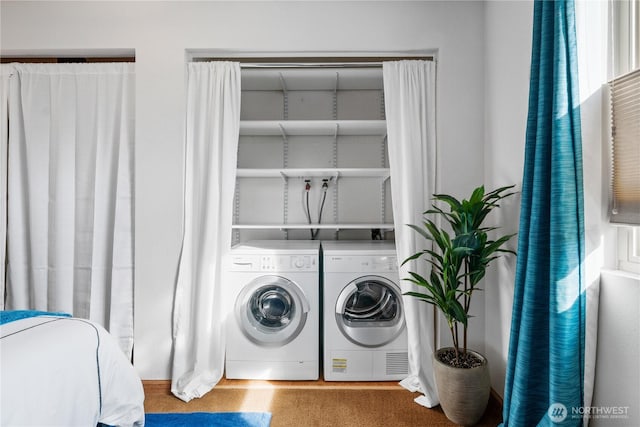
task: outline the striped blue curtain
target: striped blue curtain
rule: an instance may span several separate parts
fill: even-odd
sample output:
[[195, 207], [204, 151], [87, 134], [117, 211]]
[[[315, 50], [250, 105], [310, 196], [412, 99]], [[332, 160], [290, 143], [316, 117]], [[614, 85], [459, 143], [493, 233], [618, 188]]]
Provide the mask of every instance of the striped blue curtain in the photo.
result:
[[534, 20], [529, 102], [518, 248], [518, 253], [510, 343], [505, 389], [503, 416], [504, 426], [533, 426], [582, 425], [582, 418], [576, 414], [583, 404], [585, 321], [585, 303], [583, 266], [584, 254], [584, 227], [582, 161], [574, 0], [552, 1], [536, 0], [534, 6]]

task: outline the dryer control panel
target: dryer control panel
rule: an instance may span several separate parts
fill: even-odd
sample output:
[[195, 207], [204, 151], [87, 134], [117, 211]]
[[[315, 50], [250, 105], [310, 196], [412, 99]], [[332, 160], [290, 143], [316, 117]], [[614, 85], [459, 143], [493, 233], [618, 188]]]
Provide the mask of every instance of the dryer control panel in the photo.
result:
[[269, 254], [257, 255], [232, 255], [231, 260], [231, 271], [251, 271], [274, 272], [309, 271], [318, 271], [318, 256], [314, 255], [300, 254], [273, 255]]
[[325, 262], [324, 270], [330, 272], [396, 272], [398, 268], [396, 256], [362, 256], [340, 255], [325, 255]]

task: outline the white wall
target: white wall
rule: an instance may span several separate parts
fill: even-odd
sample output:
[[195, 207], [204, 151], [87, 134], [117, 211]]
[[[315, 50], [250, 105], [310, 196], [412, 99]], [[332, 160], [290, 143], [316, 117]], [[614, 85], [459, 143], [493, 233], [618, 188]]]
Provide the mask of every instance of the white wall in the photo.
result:
[[[0, 39], [3, 56], [27, 54], [63, 54], [69, 50], [86, 54], [108, 50], [134, 50], [136, 57], [136, 136], [135, 327], [135, 365], [144, 379], [165, 379], [170, 377], [172, 300], [181, 239], [184, 116], [185, 94], [185, 59], [190, 50], [241, 52], [372, 53], [423, 51], [438, 50], [438, 92], [439, 164], [456, 166], [440, 169], [440, 191], [463, 195], [483, 180], [484, 164], [484, 4], [480, 2], [255, 2], [13, 2], [2, 0]], [[482, 342], [484, 320], [481, 312], [473, 332], [475, 341]]]
[[[533, 16], [533, 3], [529, 1], [493, 1], [486, 3], [485, 18], [486, 69], [485, 106], [486, 118], [485, 141], [485, 181], [488, 188], [517, 184], [516, 190], [521, 191], [523, 169], [531, 52], [531, 39]], [[490, 362], [490, 371], [493, 388], [502, 396], [504, 392], [504, 385], [510, 333], [516, 260], [513, 255], [499, 260], [488, 270], [484, 285], [486, 310], [485, 339], [485, 352]], [[519, 194], [505, 201], [494, 217], [495, 223], [499, 225], [503, 233], [514, 233], [518, 230], [520, 198]], [[517, 250], [517, 235], [509, 243], [509, 249]]]
[[620, 419], [595, 418], [592, 422], [591, 426], [635, 426], [640, 424], [640, 368], [638, 364], [640, 349], [640, 314], [638, 310], [640, 303], [640, 278], [636, 275], [607, 270], [603, 272], [600, 294], [600, 307], [596, 379], [596, 386], [592, 406], [599, 408], [621, 407], [626, 408]]

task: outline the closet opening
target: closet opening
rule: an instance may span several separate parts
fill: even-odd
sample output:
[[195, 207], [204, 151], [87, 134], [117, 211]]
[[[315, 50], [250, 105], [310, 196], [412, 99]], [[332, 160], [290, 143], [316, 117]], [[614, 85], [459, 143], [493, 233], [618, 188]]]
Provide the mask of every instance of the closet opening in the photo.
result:
[[397, 57], [335, 57], [199, 58], [198, 61], [230, 61], [241, 62], [241, 115], [235, 198], [233, 209], [233, 244], [252, 240], [382, 240], [393, 239], [394, 234], [382, 68], [383, 61], [405, 59], [433, 60], [433, 56]]

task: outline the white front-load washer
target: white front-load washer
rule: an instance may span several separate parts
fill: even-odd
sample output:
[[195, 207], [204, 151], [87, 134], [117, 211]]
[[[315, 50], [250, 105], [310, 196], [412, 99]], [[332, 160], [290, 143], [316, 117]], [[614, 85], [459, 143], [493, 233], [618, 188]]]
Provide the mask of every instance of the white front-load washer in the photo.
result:
[[232, 379], [297, 380], [313, 380], [319, 378], [319, 241], [269, 241], [248, 241], [232, 248], [230, 253], [225, 284], [230, 311], [227, 320], [226, 377]]
[[399, 282], [397, 258], [394, 243], [389, 241], [322, 241], [323, 265], [323, 336], [323, 371], [325, 381], [379, 381], [404, 379], [408, 373], [408, 349], [402, 293]]

